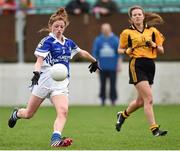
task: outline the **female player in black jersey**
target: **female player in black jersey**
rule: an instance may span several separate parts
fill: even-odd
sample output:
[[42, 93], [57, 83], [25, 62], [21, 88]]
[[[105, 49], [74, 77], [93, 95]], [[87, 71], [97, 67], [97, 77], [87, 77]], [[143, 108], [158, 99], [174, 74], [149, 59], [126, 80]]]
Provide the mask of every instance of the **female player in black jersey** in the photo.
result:
[[129, 17], [131, 25], [130, 28], [123, 30], [120, 36], [120, 42], [118, 52], [126, 54], [130, 56], [129, 69], [129, 76], [130, 80], [129, 83], [134, 85], [138, 93], [137, 98], [131, 102], [125, 110], [116, 114], [118, 119], [116, 125], [116, 131], [120, 131], [122, 125], [127, 117], [132, 113], [141, 107], [144, 107], [144, 111], [151, 131], [154, 136], [162, 136], [167, 134], [167, 131], [161, 130], [159, 129], [159, 125], [156, 123], [153, 108], [153, 96], [151, 87], [153, 83], [155, 71], [155, 67], [154, 60], [157, 56], [158, 53], [163, 54], [164, 53], [163, 44], [164, 38], [160, 32], [153, 26], [162, 23], [163, 19], [158, 14], [152, 13], [146, 13], [142, 7], [138, 6], [134, 6], [129, 9]]

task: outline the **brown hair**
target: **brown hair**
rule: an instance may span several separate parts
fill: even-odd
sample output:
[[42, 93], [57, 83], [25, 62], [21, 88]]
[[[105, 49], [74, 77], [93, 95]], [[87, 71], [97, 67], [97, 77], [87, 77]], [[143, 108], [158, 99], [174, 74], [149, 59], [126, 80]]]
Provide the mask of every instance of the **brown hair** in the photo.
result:
[[[145, 10], [140, 6], [137, 5], [130, 7], [128, 13], [130, 19], [132, 16], [132, 12], [134, 9], [138, 9], [142, 10], [143, 13], [145, 17], [144, 22], [146, 24], [149, 26], [159, 25], [160, 24], [164, 23], [164, 21], [160, 15], [155, 13], [149, 12], [145, 12]], [[130, 22], [131, 24], [131, 21]]]
[[54, 22], [60, 20], [64, 21], [66, 28], [69, 24], [69, 21], [67, 12], [66, 12], [65, 8], [59, 8], [54, 14], [53, 13], [49, 19], [48, 26], [44, 28], [42, 28], [39, 32], [47, 31], [50, 32], [50, 28]]

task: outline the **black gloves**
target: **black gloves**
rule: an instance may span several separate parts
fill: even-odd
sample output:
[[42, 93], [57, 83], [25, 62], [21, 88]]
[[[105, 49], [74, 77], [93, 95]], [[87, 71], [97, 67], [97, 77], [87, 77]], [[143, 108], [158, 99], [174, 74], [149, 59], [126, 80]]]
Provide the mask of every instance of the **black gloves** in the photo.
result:
[[155, 47], [153, 43], [154, 43], [153, 41], [146, 41], [146, 46], [150, 48], [157, 48], [157, 45], [155, 44]]
[[38, 84], [38, 81], [40, 77], [40, 72], [36, 71], [33, 72], [34, 75], [31, 80], [32, 82], [31, 86]]
[[101, 72], [100, 66], [99, 68], [98, 63], [97, 61], [95, 62], [90, 64], [88, 68], [89, 68], [90, 73], [95, 72], [98, 68]]
[[146, 45], [147, 47], [151, 47], [151, 42], [150, 41], [146, 41]]

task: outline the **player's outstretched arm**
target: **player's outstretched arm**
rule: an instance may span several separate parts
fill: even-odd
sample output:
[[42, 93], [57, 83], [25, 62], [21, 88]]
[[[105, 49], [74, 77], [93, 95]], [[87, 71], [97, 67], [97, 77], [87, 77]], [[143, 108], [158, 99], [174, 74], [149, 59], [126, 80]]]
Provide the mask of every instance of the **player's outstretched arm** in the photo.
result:
[[101, 70], [99, 66], [97, 61], [91, 54], [84, 50], [81, 50], [79, 53], [80, 56], [86, 59], [91, 62], [91, 63], [88, 68], [89, 68], [90, 73], [94, 72], [98, 69]]
[[86, 59], [88, 61], [94, 63], [92, 62], [96, 62], [96, 60], [91, 54], [84, 50], [81, 50], [78, 54], [82, 57]]

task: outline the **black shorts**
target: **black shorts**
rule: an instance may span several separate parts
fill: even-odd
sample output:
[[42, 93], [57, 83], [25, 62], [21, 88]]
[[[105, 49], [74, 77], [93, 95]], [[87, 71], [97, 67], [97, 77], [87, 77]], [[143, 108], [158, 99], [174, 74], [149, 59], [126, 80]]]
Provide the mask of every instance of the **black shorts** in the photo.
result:
[[131, 58], [129, 64], [129, 78], [130, 78], [129, 82], [130, 84], [134, 84], [135, 85], [141, 81], [148, 81], [150, 85], [152, 85], [154, 80], [155, 70], [155, 64], [153, 59], [145, 58]]

